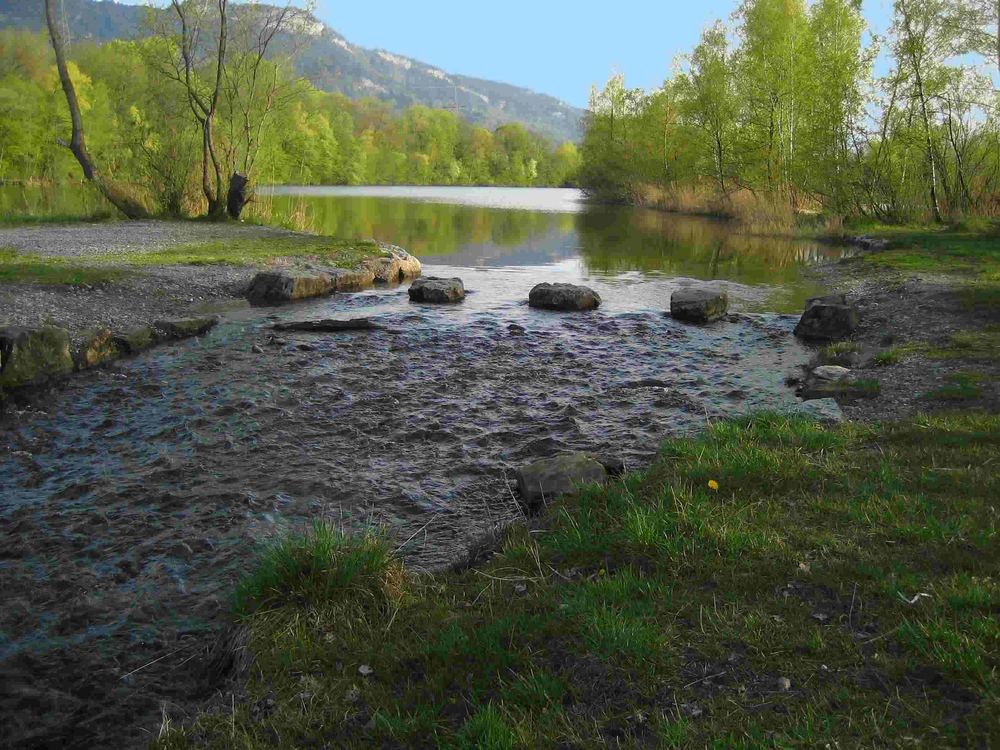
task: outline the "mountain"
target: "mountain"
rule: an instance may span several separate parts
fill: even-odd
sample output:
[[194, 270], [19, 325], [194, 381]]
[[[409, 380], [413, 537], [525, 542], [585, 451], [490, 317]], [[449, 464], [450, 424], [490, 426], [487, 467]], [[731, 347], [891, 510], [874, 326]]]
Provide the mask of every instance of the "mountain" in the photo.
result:
[[[352, 98], [370, 96], [389, 102], [398, 109], [418, 103], [431, 107], [454, 109], [471, 122], [492, 129], [504, 123], [518, 122], [557, 141], [580, 139], [582, 111], [553, 97], [508, 84], [448, 73], [420, 61], [383, 50], [356, 46], [314, 17], [297, 25], [293, 33], [300, 51], [296, 59], [296, 72], [322, 90], [342, 93]], [[143, 16], [150, 11], [142, 6], [123, 5], [109, 0], [63, 0], [64, 16], [74, 40], [104, 41], [133, 38], [141, 34]], [[44, 13], [42, 0], [0, 0], [0, 26], [40, 30], [44, 29]]]

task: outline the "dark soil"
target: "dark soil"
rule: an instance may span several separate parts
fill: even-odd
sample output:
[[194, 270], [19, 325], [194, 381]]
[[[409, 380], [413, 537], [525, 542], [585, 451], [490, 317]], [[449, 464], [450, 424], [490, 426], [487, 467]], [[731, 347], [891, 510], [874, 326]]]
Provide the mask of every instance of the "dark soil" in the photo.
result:
[[[862, 421], [892, 421], [915, 415], [960, 409], [994, 412], [1000, 410], [1000, 357], [995, 353], [989, 358], [970, 354], [967, 358], [952, 350], [947, 358], [919, 352], [906, 353], [890, 365], [880, 365], [875, 358], [878, 353], [896, 349], [906, 352], [908, 344], [930, 345], [922, 348], [948, 348], [951, 337], [957, 333], [982, 331], [1000, 323], [1000, 307], [972, 307], [962, 298], [962, 280], [942, 275], [913, 275], [868, 263], [862, 258], [851, 258], [816, 269], [824, 283], [848, 296], [861, 312], [861, 325], [853, 339], [862, 346], [862, 351], [841, 364], [851, 367], [859, 378], [878, 380], [880, 387], [879, 396], [872, 398], [838, 398], [846, 418]], [[970, 373], [976, 375], [977, 395], [959, 398], [941, 398], [931, 395], [949, 385], [955, 377]]]

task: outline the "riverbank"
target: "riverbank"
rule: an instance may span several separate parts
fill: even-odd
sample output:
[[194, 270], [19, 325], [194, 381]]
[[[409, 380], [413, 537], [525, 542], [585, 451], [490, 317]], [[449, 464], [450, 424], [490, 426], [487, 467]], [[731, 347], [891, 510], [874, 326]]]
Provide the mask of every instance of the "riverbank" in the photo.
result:
[[268, 227], [241, 224], [155, 221], [53, 224], [0, 228], [0, 329], [56, 331], [67, 337], [68, 352], [63, 352], [56, 363], [29, 364], [30, 373], [10, 384], [0, 379], [0, 385], [35, 385], [64, 374], [69, 369], [82, 369], [142, 350], [160, 341], [178, 339], [184, 331], [203, 332], [210, 316], [247, 307], [246, 291], [259, 270], [354, 269], [383, 255], [385, 247], [373, 241], [346, 241]]
[[[883, 386], [877, 399], [843, 399], [841, 406], [855, 421], [827, 429], [803, 419], [767, 414], [712, 425], [698, 438], [668, 440], [653, 465], [602, 488], [590, 487], [552, 503], [541, 518], [508, 530], [496, 554], [476, 568], [431, 578], [409, 575], [377, 538], [344, 539], [324, 528], [275, 547], [236, 594], [241, 660], [254, 665], [218, 694], [214, 707], [181, 729], [167, 725], [158, 748], [307, 745], [488, 747], [627, 746], [691, 747], [881, 746], [989, 747], [997, 743], [1000, 585], [997, 580], [1000, 543], [994, 499], [1000, 492], [1000, 427], [995, 398], [997, 309], [991, 289], [995, 249], [985, 242], [959, 262], [913, 243], [821, 269], [822, 278], [851, 296], [863, 313], [855, 340], [819, 355], [877, 374]], [[975, 368], [975, 396], [955, 378]]]

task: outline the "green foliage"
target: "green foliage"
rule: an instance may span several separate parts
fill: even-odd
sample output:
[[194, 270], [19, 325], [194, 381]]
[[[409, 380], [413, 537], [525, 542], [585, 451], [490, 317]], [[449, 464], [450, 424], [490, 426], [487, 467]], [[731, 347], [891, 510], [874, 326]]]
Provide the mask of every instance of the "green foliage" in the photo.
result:
[[720, 23], [706, 29], [691, 54], [681, 57], [675, 74], [651, 93], [626, 88], [623, 75], [615, 75], [601, 91], [593, 91], [582, 149], [581, 186], [600, 199], [638, 202], [678, 211], [720, 214], [772, 231], [823, 213], [836, 223], [855, 216], [888, 222], [950, 219], [970, 229], [986, 226], [982, 217], [995, 216], [1000, 188], [1000, 110], [991, 76], [969, 58], [995, 65], [996, 48], [982, 42], [995, 37], [996, 27], [982, 21], [986, 16], [952, 0], [910, 0], [895, 3], [894, 23], [886, 41], [894, 67], [883, 80], [873, 81], [872, 70], [881, 40], [869, 32], [857, 0], [742, 0], [729, 28]]
[[[456, 113], [417, 106], [395, 113], [384, 103], [369, 99], [351, 101], [342, 95], [324, 93], [303, 82], [292, 82], [281, 65], [266, 60], [256, 81], [280, 81], [280, 104], [266, 114], [256, 113], [259, 129], [247, 143], [240, 101], [222, 101], [215, 135], [227, 165], [245, 171], [248, 165], [255, 180], [272, 184], [408, 184], [549, 186], [573, 183], [581, 160], [574, 143], [557, 146], [517, 124], [504, 125], [492, 132], [465, 122]], [[139, 40], [73, 45], [70, 67], [86, 122], [89, 149], [107, 175], [122, 184], [139, 185], [149, 192], [158, 211], [169, 215], [196, 214], [202, 211], [200, 163], [201, 139], [182, 86], [162, 75], [163, 61], [177, 55], [173, 39], [156, 35]], [[68, 138], [68, 114], [56, 78], [46, 36], [6, 30], [0, 32], [0, 181], [15, 184], [59, 184], [80, 179], [79, 168], [69, 151], [58, 144]], [[31, 205], [13, 213], [32, 214]], [[234, 58], [229, 65], [239, 67], [242, 61]], [[258, 91], [257, 102], [268, 99]]]
[[823, 747], [994, 746], [1000, 739], [996, 717], [1000, 687], [1000, 585], [995, 574], [1000, 538], [995, 509], [1000, 477], [991, 462], [1000, 447], [1000, 418], [994, 415], [943, 416], [884, 426], [847, 424], [826, 430], [809, 420], [764, 414], [712, 425], [700, 437], [670, 439], [650, 470], [557, 501], [533, 529], [512, 528], [495, 557], [476, 570], [412, 578], [393, 606], [366, 611], [353, 593], [277, 598], [246, 619], [256, 660], [244, 703], [167, 732], [153, 744], [157, 748], [337, 746], [542, 747]]

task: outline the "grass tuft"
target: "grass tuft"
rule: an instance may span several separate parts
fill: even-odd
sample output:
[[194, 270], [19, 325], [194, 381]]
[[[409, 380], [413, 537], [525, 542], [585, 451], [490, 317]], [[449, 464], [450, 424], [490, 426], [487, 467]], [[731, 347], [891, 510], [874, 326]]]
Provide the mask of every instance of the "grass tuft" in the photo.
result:
[[352, 538], [325, 524], [316, 524], [309, 532], [285, 538], [265, 550], [254, 572], [239, 583], [235, 596], [235, 611], [241, 616], [289, 605], [317, 607], [347, 599], [363, 599], [380, 606], [400, 595], [402, 581], [399, 566], [385, 540], [373, 535]]

